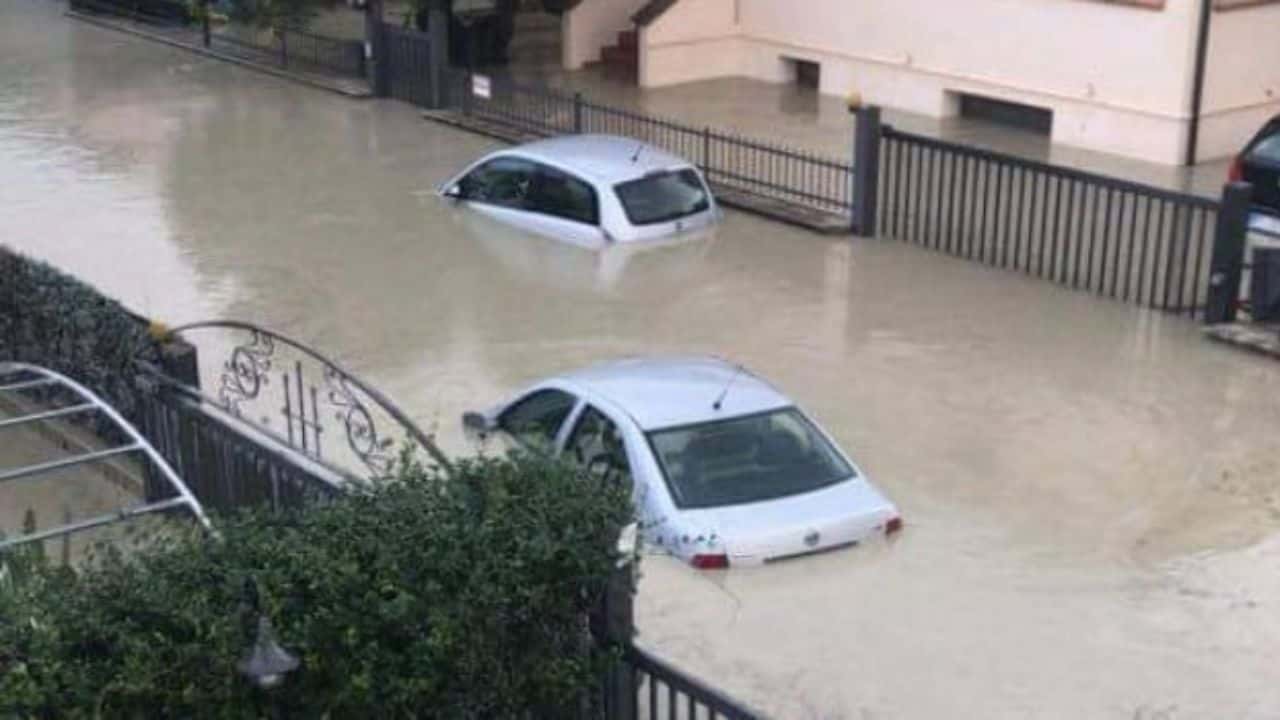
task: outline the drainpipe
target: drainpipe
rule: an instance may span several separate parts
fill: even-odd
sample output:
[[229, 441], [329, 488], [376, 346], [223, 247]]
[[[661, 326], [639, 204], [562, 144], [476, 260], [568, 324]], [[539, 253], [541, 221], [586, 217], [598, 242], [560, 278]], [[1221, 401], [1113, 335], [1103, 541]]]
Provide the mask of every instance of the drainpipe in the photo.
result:
[[1200, 0], [1200, 8], [1190, 114], [1190, 123], [1184, 165], [1193, 166], [1196, 161], [1199, 130], [1203, 97], [1204, 76], [1206, 71], [1208, 44], [1213, 0]]

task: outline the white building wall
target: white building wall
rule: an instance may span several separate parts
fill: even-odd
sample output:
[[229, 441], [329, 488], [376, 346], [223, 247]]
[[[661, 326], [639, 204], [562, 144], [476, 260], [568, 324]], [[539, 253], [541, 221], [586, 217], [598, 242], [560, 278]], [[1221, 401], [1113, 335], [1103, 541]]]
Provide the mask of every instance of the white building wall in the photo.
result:
[[1199, 159], [1223, 157], [1234, 153], [1270, 118], [1280, 113], [1280, 3], [1257, 6], [1244, 6], [1232, 10], [1215, 13], [1212, 21], [1199, 145]]
[[[842, 95], [856, 90], [873, 103], [938, 117], [956, 112], [955, 92], [967, 92], [1050, 108], [1054, 111], [1054, 141], [1171, 164], [1180, 161], [1186, 135], [1198, 0], [1167, 0], [1164, 9], [1082, 0], [682, 0], [643, 33], [641, 84], [649, 87], [721, 75], [743, 75], [777, 82], [790, 81], [787, 57], [821, 63], [821, 92]], [[1216, 14], [1224, 19], [1277, 9], [1273, 6]], [[1268, 53], [1280, 51], [1280, 43], [1272, 42]]]
[[745, 74], [741, 66], [743, 57], [736, 14], [738, 4], [733, 0], [682, 0], [641, 31], [640, 85], [646, 87], [678, 83], [710, 77], [719, 77]]

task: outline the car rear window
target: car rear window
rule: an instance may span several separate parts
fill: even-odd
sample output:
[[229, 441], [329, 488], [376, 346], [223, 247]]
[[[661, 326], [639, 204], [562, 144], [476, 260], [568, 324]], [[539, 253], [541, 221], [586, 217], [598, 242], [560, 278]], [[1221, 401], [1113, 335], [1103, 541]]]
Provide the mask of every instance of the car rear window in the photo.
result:
[[699, 176], [692, 168], [652, 173], [642, 178], [617, 185], [615, 189], [630, 223], [638, 226], [670, 221], [705, 211], [710, 207], [710, 197]]
[[822, 434], [795, 408], [786, 408], [777, 411], [651, 432], [648, 437], [677, 505], [682, 508], [708, 508], [764, 501], [813, 491], [853, 477], [854, 471]]
[[1280, 128], [1277, 131], [1269, 136], [1262, 139], [1249, 150], [1248, 157], [1249, 160], [1259, 160], [1274, 164], [1280, 164]]

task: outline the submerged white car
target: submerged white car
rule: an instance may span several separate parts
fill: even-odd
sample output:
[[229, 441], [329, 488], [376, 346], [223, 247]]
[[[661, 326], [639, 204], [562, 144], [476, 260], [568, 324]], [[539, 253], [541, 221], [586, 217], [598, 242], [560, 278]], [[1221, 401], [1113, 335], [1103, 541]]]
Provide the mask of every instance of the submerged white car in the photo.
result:
[[899, 512], [814, 421], [771, 385], [738, 366], [714, 358], [660, 358], [617, 361], [546, 379], [487, 413], [467, 413], [463, 422], [472, 431], [497, 432], [530, 449], [566, 455], [593, 476], [630, 484], [644, 542], [661, 547], [701, 569], [755, 564], [851, 545], [874, 535], [890, 535], [903, 527]]
[[481, 212], [530, 231], [587, 246], [661, 238], [710, 227], [720, 217], [719, 209], [701, 173], [689, 162], [636, 140], [608, 135], [573, 135], [530, 143], [494, 152], [468, 167], [441, 187], [441, 194]]

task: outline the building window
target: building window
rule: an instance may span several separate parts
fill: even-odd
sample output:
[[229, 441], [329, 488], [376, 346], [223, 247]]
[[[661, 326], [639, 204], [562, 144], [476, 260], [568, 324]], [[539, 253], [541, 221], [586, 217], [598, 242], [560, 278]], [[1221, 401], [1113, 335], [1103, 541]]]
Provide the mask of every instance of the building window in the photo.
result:
[[959, 103], [959, 113], [961, 117], [972, 118], [1049, 135], [1052, 129], [1053, 113], [1051, 109], [966, 93], [958, 93]]
[[816, 90], [820, 88], [820, 63], [813, 61], [783, 57], [784, 62], [788, 67], [792, 82], [798, 86]]

